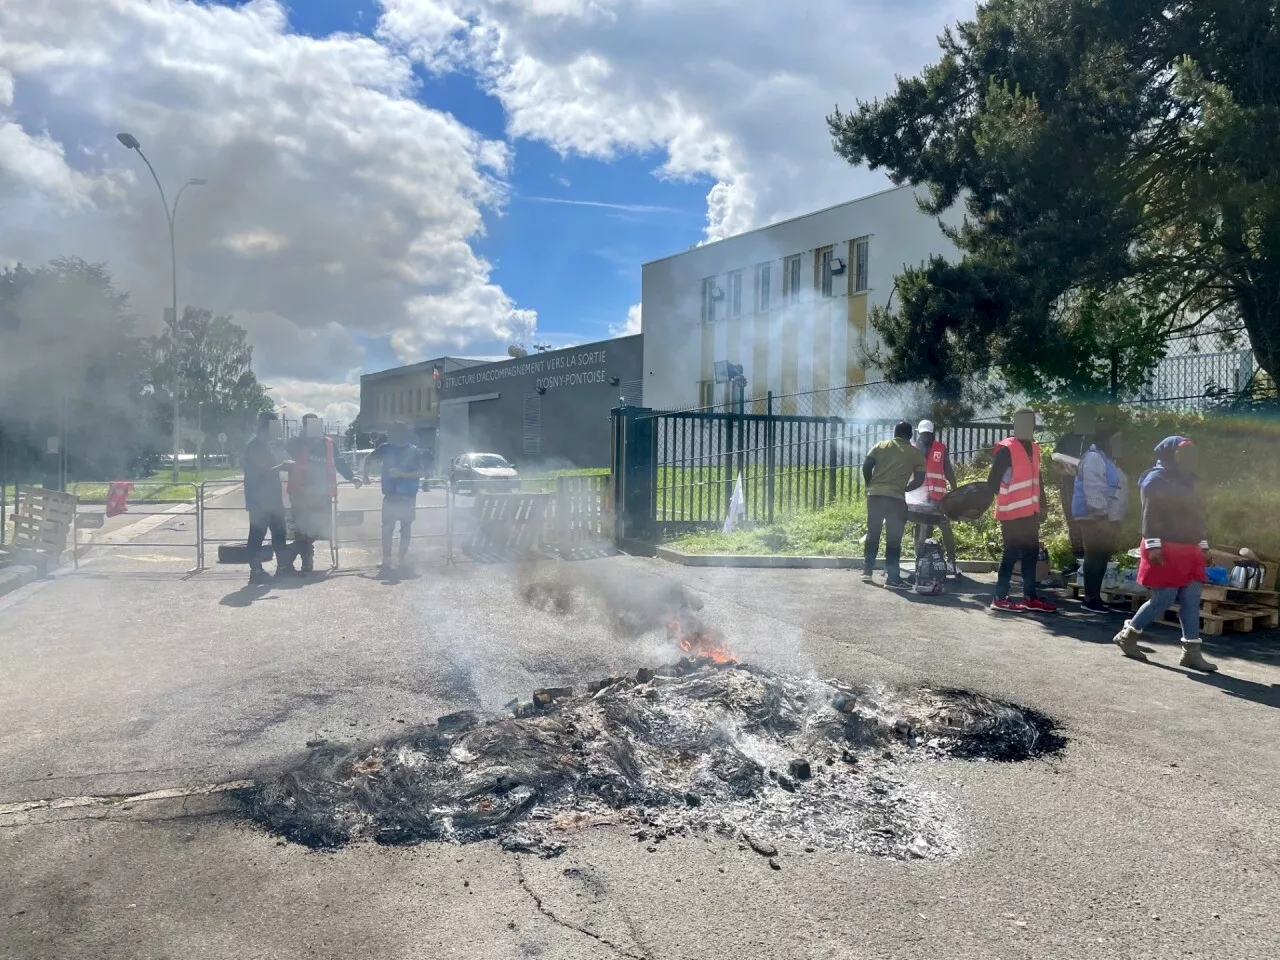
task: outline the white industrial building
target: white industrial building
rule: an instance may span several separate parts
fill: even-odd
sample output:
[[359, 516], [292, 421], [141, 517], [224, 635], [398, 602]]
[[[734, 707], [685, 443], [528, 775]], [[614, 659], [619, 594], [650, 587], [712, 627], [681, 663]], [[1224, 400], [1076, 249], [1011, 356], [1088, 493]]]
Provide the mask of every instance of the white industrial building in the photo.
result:
[[[642, 319], [646, 405], [658, 409], [690, 408], [728, 402], [728, 385], [716, 385], [716, 362], [741, 365], [748, 397], [762, 397], [770, 390], [779, 399], [774, 412], [791, 413], [800, 409], [794, 395], [825, 391], [877, 378], [865, 368], [865, 350], [874, 334], [867, 323], [872, 307], [888, 305], [896, 276], [905, 266], [922, 264], [935, 254], [951, 258], [958, 253], [935, 219], [919, 210], [916, 190], [906, 185], [711, 243], [642, 266]], [[830, 412], [825, 394], [806, 399], [801, 412], [824, 415]]]

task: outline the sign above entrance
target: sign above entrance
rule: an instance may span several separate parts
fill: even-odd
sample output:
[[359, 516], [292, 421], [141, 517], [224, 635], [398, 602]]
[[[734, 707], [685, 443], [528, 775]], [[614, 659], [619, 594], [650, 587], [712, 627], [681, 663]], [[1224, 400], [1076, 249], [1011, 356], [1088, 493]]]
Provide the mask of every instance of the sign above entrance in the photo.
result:
[[609, 378], [606, 369], [607, 349], [593, 349], [556, 356], [522, 359], [516, 362], [488, 365], [477, 369], [465, 370], [444, 377], [444, 391], [517, 377], [537, 376], [535, 386], [540, 389], [608, 383]]

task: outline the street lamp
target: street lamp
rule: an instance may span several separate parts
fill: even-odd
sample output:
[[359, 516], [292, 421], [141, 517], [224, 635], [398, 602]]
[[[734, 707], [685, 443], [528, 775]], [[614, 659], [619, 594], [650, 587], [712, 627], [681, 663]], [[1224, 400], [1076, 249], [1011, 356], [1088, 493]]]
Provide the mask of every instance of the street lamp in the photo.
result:
[[163, 187], [153, 167], [142, 151], [138, 139], [129, 133], [123, 132], [117, 135], [117, 139], [125, 148], [136, 152], [142, 159], [151, 173], [159, 191], [165, 211], [169, 234], [171, 253], [172, 311], [170, 323], [174, 349], [173, 400], [173, 463], [172, 478], [174, 483], [178, 482], [180, 441], [179, 432], [179, 392], [180, 378], [177, 355], [178, 339], [178, 302], [176, 272], [175, 220], [178, 206], [182, 194], [188, 186], [202, 186], [208, 181], [201, 178], [190, 178], [179, 190], [171, 209], [168, 203]]

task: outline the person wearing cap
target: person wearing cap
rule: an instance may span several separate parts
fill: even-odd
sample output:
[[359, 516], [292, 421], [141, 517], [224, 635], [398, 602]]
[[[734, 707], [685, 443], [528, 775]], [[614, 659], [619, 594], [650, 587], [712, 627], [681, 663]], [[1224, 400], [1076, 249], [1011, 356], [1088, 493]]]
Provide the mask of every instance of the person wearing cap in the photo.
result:
[[907, 521], [906, 494], [923, 486], [925, 479], [924, 456], [911, 441], [912, 428], [909, 422], [901, 421], [895, 427], [893, 439], [876, 444], [868, 453], [862, 468], [867, 494], [868, 529], [864, 550], [863, 582], [872, 583], [882, 528], [886, 538], [885, 559], [886, 577], [885, 586], [892, 589], [905, 590], [910, 588], [900, 575], [901, 544]]
[[[929, 504], [937, 504], [945, 497], [949, 489], [955, 489], [956, 481], [947, 446], [937, 439], [934, 422], [926, 419], [918, 423], [916, 446], [925, 458], [925, 480], [921, 490]], [[936, 524], [941, 531], [948, 563], [948, 573], [958, 577], [957, 556], [954, 534], [949, 520], [939, 512]], [[932, 534], [933, 524], [918, 524], [916, 540], [917, 556], [921, 546]]]
[[[997, 580], [996, 595], [991, 605], [993, 611], [1026, 612], [1055, 612], [1056, 606], [1039, 598], [1036, 589], [1036, 573], [1042, 512], [1041, 451], [1034, 439], [1036, 416], [1033, 410], [1024, 408], [1015, 412], [1013, 419], [1014, 435], [1000, 442], [993, 452], [993, 463], [987, 483], [995, 495], [994, 514], [1001, 526], [1003, 554]], [[1008, 597], [1014, 566], [1021, 565], [1024, 599], [1013, 600]]]
[[1139, 479], [1142, 513], [1142, 535], [1137, 582], [1151, 590], [1151, 595], [1113, 639], [1127, 658], [1148, 662], [1137, 641], [1145, 629], [1177, 603], [1183, 640], [1180, 666], [1210, 674], [1219, 668], [1203, 657], [1199, 629], [1202, 586], [1206, 579], [1208, 540], [1203, 505], [1196, 485], [1198, 458], [1196, 446], [1185, 436], [1170, 436], [1155, 447], [1157, 463]]

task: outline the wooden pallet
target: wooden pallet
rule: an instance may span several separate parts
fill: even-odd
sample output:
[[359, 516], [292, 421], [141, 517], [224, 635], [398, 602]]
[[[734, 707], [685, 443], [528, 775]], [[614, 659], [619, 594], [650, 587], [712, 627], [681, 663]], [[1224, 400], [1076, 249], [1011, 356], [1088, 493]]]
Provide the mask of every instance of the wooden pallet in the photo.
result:
[[[1219, 587], [1212, 587], [1210, 595], [1216, 599], [1202, 600], [1200, 609], [1201, 633], [1207, 636], [1218, 636], [1227, 631], [1241, 633], [1280, 627], [1280, 609], [1260, 604], [1244, 604], [1226, 599], [1229, 593], [1253, 593], [1253, 591], [1232, 591]], [[1101, 596], [1105, 602], [1120, 605], [1127, 605], [1130, 611], [1136, 611], [1148, 597], [1148, 590], [1138, 587], [1130, 590], [1101, 590]], [[1175, 604], [1156, 623], [1167, 626], [1180, 627], [1178, 616], [1179, 605]], [[1079, 600], [1083, 589], [1073, 584], [1071, 589], [1074, 596]]]
[[467, 544], [467, 552], [505, 554], [509, 552], [528, 553], [538, 550], [545, 544], [548, 520], [553, 516], [555, 494], [533, 493], [477, 493], [475, 508], [477, 527]]
[[554, 513], [554, 528], [555, 546], [563, 556], [588, 548], [597, 547], [611, 541], [612, 532], [608, 527], [608, 510], [607, 501], [610, 478], [606, 475], [571, 475], [558, 477]]
[[59, 565], [67, 543], [68, 532], [74, 524], [77, 497], [59, 491], [36, 488], [24, 488], [17, 510], [9, 519], [12, 526], [12, 538], [3, 551], [15, 560], [35, 565], [42, 577], [50, 569]]

